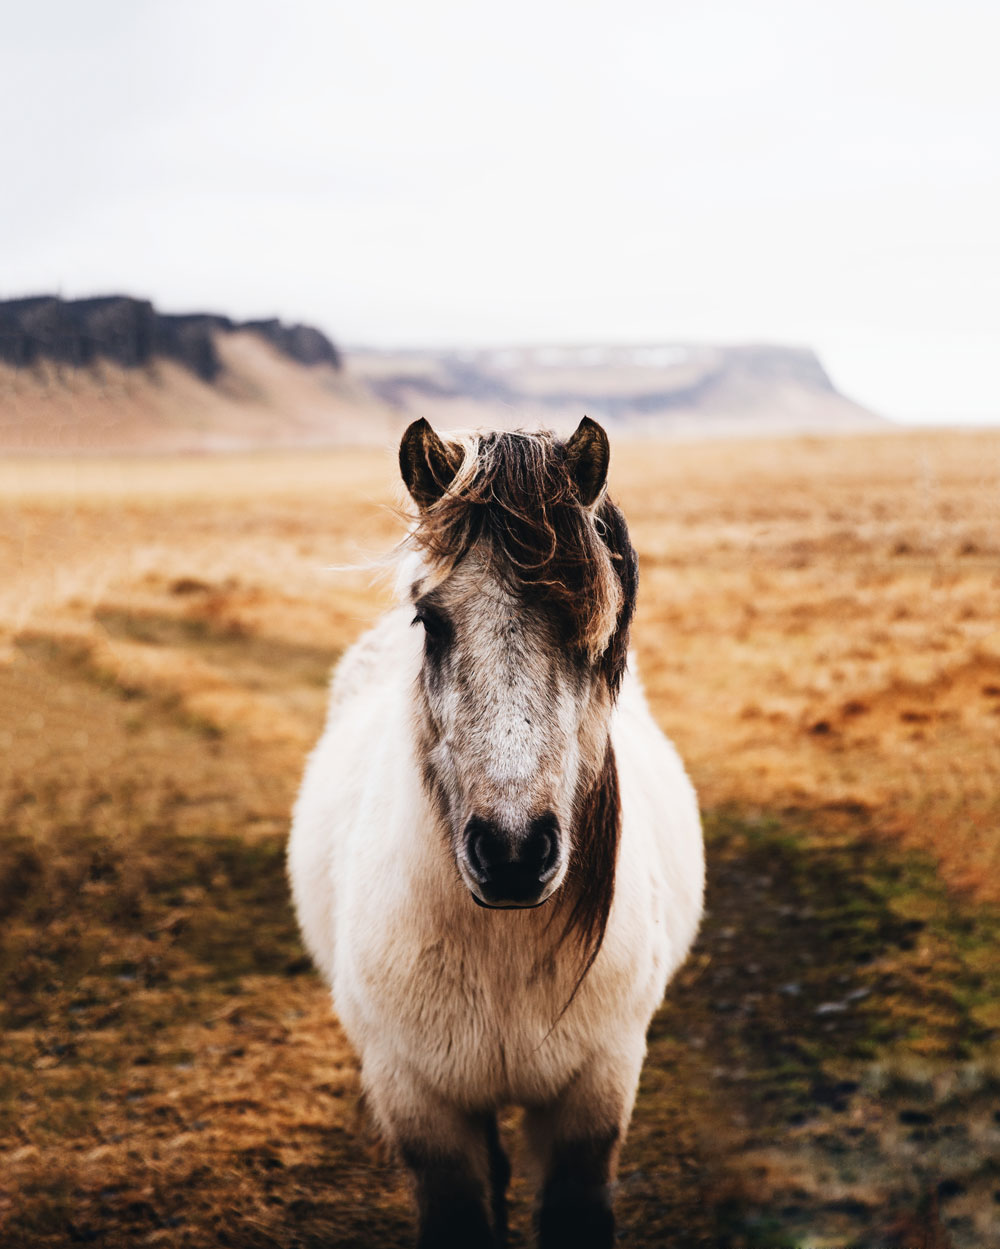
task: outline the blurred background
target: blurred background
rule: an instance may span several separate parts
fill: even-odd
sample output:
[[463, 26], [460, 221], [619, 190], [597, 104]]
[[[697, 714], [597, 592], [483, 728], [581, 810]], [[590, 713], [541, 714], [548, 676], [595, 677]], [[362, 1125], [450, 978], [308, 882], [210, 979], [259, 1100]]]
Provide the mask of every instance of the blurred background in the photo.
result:
[[[520, 3], [495, 11], [449, 2], [285, 5], [49, 1], [7, 14], [0, 54], [4, 183], [0, 204], [0, 1230], [5, 1245], [405, 1245], [412, 1234], [406, 1186], [364, 1126], [354, 1060], [302, 951], [287, 902], [283, 841], [305, 754], [320, 732], [329, 667], [388, 601], [364, 573], [328, 571], [386, 550], [400, 535], [393, 449], [406, 423], [423, 414], [440, 427], [573, 428], [585, 412], [605, 423], [613, 443], [612, 491], [625, 507], [642, 563], [635, 652], [655, 713], [686, 759], [702, 800], [710, 857], [708, 913], [700, 943], [657, 1018], [618, 1195], [627, 1244], [802, 1249], [962, 1249], [1000, 1244], [1000, 801], [1000, 497], [998, 15], [988, 3]], [[513, 1244], [528, 1244], [529, 1192], [520, 1179]]]

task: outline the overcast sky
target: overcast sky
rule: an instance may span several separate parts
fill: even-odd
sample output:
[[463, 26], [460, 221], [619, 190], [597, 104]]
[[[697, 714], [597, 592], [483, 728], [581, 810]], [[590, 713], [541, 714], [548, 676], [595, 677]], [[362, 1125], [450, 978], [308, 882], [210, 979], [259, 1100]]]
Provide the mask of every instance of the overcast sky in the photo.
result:
[[592, 0], [512, 0], [492, 6], [465, 0], [284, 0], [40, 0], [6, 8], [0, 51], [0, 297], [57, 290], [70, 297], [114, 290], [149, 297], [167, 311], [197, 309], [316, 322], [341, 344], [432, 345], [551, 342], [766, 341], [813, 345], [843, 391], [888, 415], [921, 419], [1000, 419], [1000, 7], [995, 0]]

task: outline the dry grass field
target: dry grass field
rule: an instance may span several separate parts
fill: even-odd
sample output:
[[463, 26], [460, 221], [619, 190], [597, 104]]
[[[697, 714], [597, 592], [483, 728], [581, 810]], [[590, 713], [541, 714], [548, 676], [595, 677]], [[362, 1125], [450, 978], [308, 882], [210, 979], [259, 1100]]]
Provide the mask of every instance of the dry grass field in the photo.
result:
[[[642, 580], [635, 646], [655, 714], [684, 754], [702, 799], [709, 845], [709, 907], [702, 938], [656, 1019], [618, 1199], [626, 1245], [763, 1249], [983, 1249], [1000, 1241], [1000, 433], [908, 434], [700, 444], [629, 444], [617, 448], [611, 477], [640, 553]], [[355, 1064], [297, 940], [283, 873], [283, 840], [305, 753], [320, 731], [329, 666], [386, 602], [386, 590], [363, 573], [328, 570], [385, 550], [399, 534], [391, 451], [162, 459], [10, 460], [0, 465], [0, 1237], [4, 1246], [405, 1246], [413, 1230], [404, 1181], [370, 1136], [359, 1104]], [[528, 1192], [515, 1182], [514, 1245], [528, 1244]]]

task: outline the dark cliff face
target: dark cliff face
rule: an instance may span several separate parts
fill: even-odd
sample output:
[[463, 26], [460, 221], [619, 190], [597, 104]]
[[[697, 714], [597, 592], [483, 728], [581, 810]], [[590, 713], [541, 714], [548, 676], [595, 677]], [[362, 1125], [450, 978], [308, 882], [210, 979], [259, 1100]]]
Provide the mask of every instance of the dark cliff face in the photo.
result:
[[131, 369], [149, 365], [158, 357], [176, 361], [207, 382], [213, 382], [224, 369], [216, 345], [216, 335], [244, 330], [257, 334], [284, 354], [304, 365], [328, 364], [340, 369], [342, 360], [336, 347], [320, 330], [304, 325], [286, 326], [277, 319], [240, 323], [216, 314], [161, 314], [149, 302], [125, 296], [106, 296], [68, 301], [50, 295], [0, 302], [0, 361], [24, 369], [45, 361], [86, 369], [103, 359]]

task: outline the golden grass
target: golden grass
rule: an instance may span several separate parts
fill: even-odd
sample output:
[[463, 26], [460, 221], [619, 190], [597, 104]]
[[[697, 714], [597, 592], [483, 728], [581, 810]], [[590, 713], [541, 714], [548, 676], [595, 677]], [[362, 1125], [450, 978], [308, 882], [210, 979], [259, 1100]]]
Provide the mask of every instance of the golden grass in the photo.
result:
[[657, 713], [689, 762], [705, 805], [755, 803], [766, 808], [863, 808], [879, 831], [935, 854], [948, 880], [983, 897], [1000, 898], [1000, 752], [996, 747], [1000, 699], [1000, 440], [998, 434], [923, 434], [663, 449], [656, 455], [625, 446], [616, 459], [619, 487], [642, 558], [642, 607], [636, 634], [640, 666]]
[[[1000, 753], [996, 746], [1000, 709], [1000, 435], [925, 433], [704, 444], [623, 444], [616, 449], [612, 486], [626, 508], [643, 566], [636, 642], [642, 674], [658, 714], [688, 761], [706, 805], [737, 801], [772, 807], [864, 807], [881, 828], [936, 854], [949, 881], [984, 896], [1000, 898]], [[395, 498], [394, 464], [387, 453], [359, 452], [76, 461], [7, 461], [0, 472], [0, 648], [31, 629], [74, 634], [96, 667], [175, 696], [211, 722], [260, 723], [261, 733], [307, 738], [315, 727], [262, 692], [248, 694], [188, 651], [116, 635], [100, 619], [117, 610], [211, 620], [250, 635], [342, 649], [377, 612], [386, 596], [362, 574], [332, 574], [323, 569], [383, 551], [400, 531], [387, 505]], [[171, 596], [169, 586], [186, 580], [206, 586], [205, 593]]]
[[[322, 453], [155, 460], [9, 461], [0, 466], [0, 969], [7, 983], [0, 1220], [9, 1244], [291, 1245], [405, 1243], [409, 1217], [405, 1189], [359, 1127], [354, 1062], [298, 947], [281, 875], [281, 848], [303, 759], [322, 722], [327, 668], [387, 601], [366, 573], [324, 571], [385, 550], [398, 534], [392, 453]], [[927, 853], [949, 884], [980, 900], [1000, 900], [1000, 634], [1000, 434], [918, 434], [706, 444], [627, 444], [616, 448], [612, 485], [630, 520], [643, 572], [635, 647], [655, 712], [687, 760], [706, 809], [806, 821], [835, 847], [868, 836]], [[739, 1134], [707, 1091], [696, 1051], [666, 1032], [654, 1044], [623, 1203], [654, 1243], [671, 1220], [706, 1238], [747, 1187], [701, 1138]], [[995, 974], [989, 952], [967, 942], [960, 957], [944, 937], [905, 938], [951, 905], [923, 887], [891, 901], [890, 950], [878, 963], [884, 1000], [937, 968], [963, 989], [921, 1020], [916, 990], [894, 1009], [909, 1054], [942, 1060], [999, 1026], [976, 978]], [[700, 1022], [707, 977], [728, 974], [726, 927], [685, 974], [678, 998], [706, 1050], [737, 1065], [765, 1060], [730, 1049], [724, 1026]], [[807, 1151], [793, 1163], [760, 1149], [753, 1164], [794, 1188], [817, 1159]], [[784, 854], [778, 841], [741, 858], [715, 909], [737, 908], [747, 856]], [[670, 1068], [684, 1073], [691, 1104], [659, 1090]], [[835, 877], [844, 908], [851, 909], [848, 868]], [[775, 938], [760, 930], [761, 961]]]

